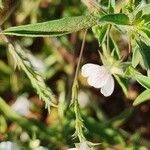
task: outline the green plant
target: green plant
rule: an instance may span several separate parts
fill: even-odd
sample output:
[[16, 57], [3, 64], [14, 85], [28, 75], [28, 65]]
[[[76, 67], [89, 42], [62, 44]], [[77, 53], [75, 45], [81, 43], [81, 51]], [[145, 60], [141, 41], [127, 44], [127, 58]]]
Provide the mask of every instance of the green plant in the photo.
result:
[[[112, 76], [114, 76], [117, 81], [121, 87], [125, 95], [128, 96], [128, 79], [133, 78], [146, 89], [134, 101], [133, 105], [137, 105], [150, 99], [150, 79], [149, 75], [150, 63], [149, 57], [150, 41], [150, 4], [144, 1], [139, 2], [135, 0], [128, 0], [118, 11], [116, 8], [116, 4], [115, 0], [110, 0], [106, 3], [102, 1], [98, 2], [95, 0], [81, 0], [87, 6], [88, 10], [86, 15], [71, 17], [66, 17], [61, 19], [49, 21], [41, 23], [37, 23], [12, 27], [10, 27], [0, 32], [1, 36], [8, 45], [8, 49], [10, 54], [13, 59], [14, 63], [14, 68], [18, 67], [23, 70], [30, 80], [32, 85], [41, 99], [45, 102], [46, 107], [50, 111], [51, 106], [57, 107], [56, 104], [56, 98], [50, 88], [46, 86], [42, 77], [38, 72], [38, 70], [35, 70], [23, 49], [24, 49], [19, 43], [14, 40], [10, 40], [9, 36], [37, 37], [54, 37], [61, 36], [82, 30], [85, 30], [79, 58], [76, 69], [74, 80], [72, 87], [72, 98], [71, 103], [69, 108], [74, 111], [75, 119], [75, 132], [74, 136], [79, 138], [79, 142], [83, 142], [87, 141], [85, 132], [86, 128], [90, 129], [92, 125], [95, 121], [91, 119], [87, 119], [82, 116], [78, 100], [79, 82], [78, 75], [79, 75], [81, 59], [82, 59], [86, 36], [88, 29], [92, 29], [94, 36], [97, 40], [101, 49], [100, 54], [100, 58], [103, 64], [107, 69]], [[119, 47], [119, 42], [117, 41], [114, 33], [121, 37], [125, 35], [127, 40], [124, 42], [128, 44], [128, 57], [125, 61], [121, 55], [121, 51]], [[123, 139], [122, 135], [116, 133], [117, 131], [110, 128], [112, 136], [117, 135], [117, 138], [113, 141], [118, 140], [125, 147], [125, 142]], [[140, 67], [148, 74], [146, 75], [142, 74], [139, 70]], [[110, 122], [111, 126], [117, 126], [113, 122], [116, 118]], [[97, 128], [101, 128], [103, 127], [103, 124], [99, 127], [97, 123], [96, 124]], [[93, 147], [92, 143], [88, 144]], [[123, 121], [121, 116], [121, 120], [119, 123]], [[93, 75], [92, 79], [96, 76]], [[104, 133], [99, 134], [105, 134], [105, 130]]]

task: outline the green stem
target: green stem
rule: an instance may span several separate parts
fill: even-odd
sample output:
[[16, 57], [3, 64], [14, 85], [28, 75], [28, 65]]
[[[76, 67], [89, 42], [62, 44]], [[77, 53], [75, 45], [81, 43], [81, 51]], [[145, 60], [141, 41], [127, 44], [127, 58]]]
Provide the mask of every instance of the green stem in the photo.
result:
[[81, 61], [84, 49], [85, 42], [87, 31], [87, 29], [84, 34], [83, 40], [81, 48], [79, 57], [76, 70], [74, 80], [74, 84], [76, 82], [78, 77], [80, 66]]
[[86, 137], [85, 139], [83, 128], [85, 128], [83, 122], [83, 120], [81, 116], [79, 104], [77, 99], [74, 104], [74, 109], [76, 118], [75, 122], [75, 126], [76, 130], [75, 135], [77, 135], [79, 139], [80, 142], [86, 141]]
[[86, 35], [87, 33], [87, 29], [84, 34], [84, 35], [81, 48], [79, 57], [76, 69], [75, 74], [74, 80], [72, 88], [72, 100], [71, 105], [73, 105], [73, 107], [75, 114], [75, 127], [76, 131], [75, 132], [75, 136], [78, 136], [80, 142], [82, 142], [86, 140], [86, 138], [85, 138], [83, 130], [84, 126], [80, 111], [80, 109], [78, 101], [78, 77], [80, 66], [81, 61], [84, 49]]

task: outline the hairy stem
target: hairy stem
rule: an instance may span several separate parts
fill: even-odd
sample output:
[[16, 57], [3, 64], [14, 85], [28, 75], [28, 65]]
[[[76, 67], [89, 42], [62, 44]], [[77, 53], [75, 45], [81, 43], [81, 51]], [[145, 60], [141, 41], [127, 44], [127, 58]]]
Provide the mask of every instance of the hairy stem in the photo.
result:
[[78, 137], [80, 142], [82, 142], [86, 140], [86, 138], [85, 138], [83, 129], [85, 128], [83, 122], [82, 117], [80, 111], [80, 109], [78, 101], [78, 77], [80, 66], [81, 61], [84, 49], [85, 42], [85, 38], [87, 33], [87, 29], [84, 34], [84, 35], [81, 48], [79, 57], [76, 69], [75, 74], [74, 80], [72, 88], [72, 100], [71, 105], [72, 103], [75, 114], [75, 130], [76, 130], [74, 135]]

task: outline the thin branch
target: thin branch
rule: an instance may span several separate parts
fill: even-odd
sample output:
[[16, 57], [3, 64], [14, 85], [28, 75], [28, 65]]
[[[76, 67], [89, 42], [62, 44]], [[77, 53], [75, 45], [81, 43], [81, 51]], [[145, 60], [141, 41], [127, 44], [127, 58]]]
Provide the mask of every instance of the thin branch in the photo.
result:
[[87, 30], [86, 28], [84, 35], [81, 48], [79, 57], [76, 69], [74, 80], [74, 82], [77, 80], [80, 67], [80, 65], [82, 57], [84, 50], [85, 41], [86, 39]]

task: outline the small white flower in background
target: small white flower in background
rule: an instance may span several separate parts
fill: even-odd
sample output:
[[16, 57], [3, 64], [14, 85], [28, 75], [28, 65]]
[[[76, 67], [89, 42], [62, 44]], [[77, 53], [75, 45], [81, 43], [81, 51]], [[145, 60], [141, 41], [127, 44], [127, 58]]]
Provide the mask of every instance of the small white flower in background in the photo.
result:
[[29, 53], [27, 54], [30, 61], [34, 68], [42, 73], [45, 72], [46, 68], [46, 66], [42, 60], [34, 56]]
[[80, 91], [82, 92], [79, 92], [78, 97], [78, 101], [81, 108], [85, 108], [87, 105], [88, 107], [88, 105], [90, 101], [88, 95], [84, 92]]
[[86, 142], [82, 142], [80, 145], [79, 150], [90, 150], [90, 149]]
[[48, 150], [48, 148], [41, 146], [40, 145], [40, 140], [38, 139], [34, 139], [36, 140], [31, 140], [29, 144], [30, 148], [34, 150]]
[[0, 145], [0, 150], [19, 150], [19, 148], [17, 144], [13, 142], [7, 141], [3, 141], [5, 142], [1, 142]]
[[100, 88], [100, 92], [105, 96], [107, 97], [111, 95], [113, 93], [114, 89], [114, 79], [108, 67], [103, 65], [101, 66], [95, 64], [89, 63], [87, 64], [86, 64], [82, 67], [81, 72], [82, 76], [83, 76], [88, 78], [88, 84], [96, 88]]
[[29, 112], [29, 110], [31, 103], [25, 96], [22, 96], [18, 97], [14, 104], [11, 106], [12, 110], [19, 114], [23, 116], [26, 116]]
[[27, 142], [30, 138], [28, 134], [29, 133], [23, 132], [22, 132], [20, 136], [20, 141], [23, 142]]
[[[0, 150], [20, 150], [20, 147], [15, 143], [14, 142], [6, 141], [0, 143]], [[37, 143], [36, 143], [36, 147], [33, 148], [31, 149], [34, 149], [34, 150], [48, 150], [48, 148], [42, 146], [39, 146], [39, 142], [36, 141]], [[35, 143], [34, 143], [34, 146], [35, 146]], [[35, 141], [34, 142], [35, 142]]]
[[39, 147], [34, 150], [48, 150], [48, 148], [41, 146], [39, 146]]
[[78, 148], [72, 148], [67, 150], [90, 150], [89, 145], [88, 147], [87, 142], [81, 142], [83, 143], [76, 144], [76, 147]]

